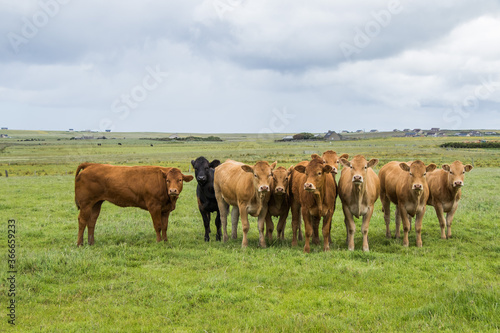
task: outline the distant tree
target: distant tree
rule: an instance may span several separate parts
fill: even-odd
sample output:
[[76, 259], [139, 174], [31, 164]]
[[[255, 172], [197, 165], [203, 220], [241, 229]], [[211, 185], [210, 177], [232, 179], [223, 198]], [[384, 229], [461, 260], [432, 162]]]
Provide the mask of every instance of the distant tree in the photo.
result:
[[294, 140], [308, 140], [314, 138], [314, 134], [306, 132], [301, 132], [303, 133], [295, 134], [293, 137]]

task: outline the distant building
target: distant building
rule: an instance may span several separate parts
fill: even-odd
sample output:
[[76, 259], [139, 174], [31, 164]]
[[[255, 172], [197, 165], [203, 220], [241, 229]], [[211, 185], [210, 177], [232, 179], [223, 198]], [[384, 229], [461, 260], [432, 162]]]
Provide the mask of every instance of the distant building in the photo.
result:
[[465, 137], [470, 136], [470, 134], [466, 132], [458, 132], [454, 134], [456, 135], [455, 136]]
[[10, 138], [10, 136], [6, 134], [0, 134], [0, 138]]
[[405, 137], [415, 137], [417, 134], [414, 132], [406, 132], [405, 135]]
[[393, 129], [393, 132], [400, 132], [400, 130], [398, 129]]
[[282, 138], [282, 141], [291, 141], [293, 140], [293, 136], [289, 135], [290, 136], [286, 136]]
[[67, 131], [71, 132], [74, 132], [74, 129], [71, 128]]
[[369, 132], [372, 133], [376, 133], [379, 131], [377, 129], [373, 129]]
[[429, 131], [434, 132], [439, 132], [440, 130], [440, 128], [431, 128], [431, 130]]
[[357, 130], [356, 133], [362, 133], [365, 131], [361, 130]]
[[107, 133], [111, 132], [111, 129], [106, 129], [105, 132], [109, 132]]
[[404, 132], [410, 132], [410, 129], [407, 128], [402, 131]]
[[173, 134], [169, 136], [169, 139], [179, 139], [180, 138], [177, 134]]
[[2, 127], [1, 130], [8, 130], [8, 127]]
[[416, 134], [424, 133], [423, 132], [423, 130], [418, 128], [417, 128], [413, 130]]
[[332, 141], [334, 140], [336, 141], [341, 140], [341, 136], [334, 131], [329, 131], [325, 134], [324, 139], [324, 140], [328, 141]]
[[346, 130], [342, 130], [342, 133], [348, 133], [350, 132]]

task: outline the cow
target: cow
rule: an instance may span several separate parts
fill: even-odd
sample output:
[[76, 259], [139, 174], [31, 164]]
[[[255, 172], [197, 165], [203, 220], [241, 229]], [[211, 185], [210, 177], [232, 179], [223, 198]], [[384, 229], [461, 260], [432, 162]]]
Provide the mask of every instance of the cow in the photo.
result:
[[[297, 238], [296, 234], [298, 229], [298, 240], [302, 240], [301, 222], [300, 203], [300, 198], [294, 198], [294, 192], [290, 190], [292, 218], [292, 228], [294, 224], [298, 228], [293, 232], [294, 234], [292, 242], [292, 246], [297, 246]], [[338, 172], [340, 158], [347, 158], [350, 156], [347, 154], [343, 154], [339, 157], [335, 151], [329, 150], [323, 153], [321, 157], [326, 163], [332, 167], [333, 183], [334, 190], [335, 196], [337, 193], [337, 186], [336, 182], [335, 177]], [[319, 244], [319, 226], [315, 225], [313, 229], [314, 235], [313, 241], [317, 244]], [[310, 161], [303, 161], [297, 164], [298, 165], [307, 166]], [[293, 182], [294, 181], [290, 180], [290, 186], [293, 186]], [[298, 193], [298, 186], [295, 192]], [[291, 180], [293, 177], [293, 173], [292, 171]], [[333, 209], [335, 210], [335, 201]], [[329, 241], [331, 244], [331, 235]], [[313, 154], [314, 156], [318, 156], [317, 154]]]
[[277, 163], [276, 161], [270, 165], [267, 161], [259, 161], [253, 166], [248, 165], [231, 160], [227, 160], [215, 169], [214, 178], [214, 189], [219, 208], [223, 230], [223, 239], [225, 243], [228, 239], [227, 230], [227, 217], [229, 210], [229, 205], [233, 206], [232, 217], [232, 239], [236, 238], [237, 234], [238, 212], [241, 217], [243, 234], [242, 247], [244, 248], [248, 246], [248, 242], [247, 235], [249, 228], [248, 214], [258, 218], [259, 240], [260, 247], [266, 248], [266, 244], [264, 234], [264, 224], [268, 209], [268, 202], [270, 198], [273, 179], [272, 173]]
[[284, 240], [284, 230], [290, 207], [289, 184], [289, 180], [293, 169], [293, 165], [287, 169], [281, 166], [273, 170], [273, 185], [271, 189], [271, 196], [268, 205], [268, 212], [266, 217], [266, 221], [268, 237], [270, 242], [272, 241], [272, 234], [274, 227], [272, 220], [272, 217], [280, 217], [277, 226], [277, 238]]
[[[427, 176], [427, 180], [430, 191], [429, 197], [427, 201], [427, 205], [433, 206], [440, 224], [442, 240], [451, 238], [451, 225], [461, 197], [461, 189], [464, 185], [465, 172], [469, 172], [473, 169], [472, 165], [468, 164], [464, 166], [461, 161], [457, 160], [450, 165], [446, 164], [442, 165], [442, 169], [435, 170]], [[448, 231], [445, 234], [445, 225]], [[445, 220], [444, 213], [446, 213], [446, 218]]]
[[88, 245], [94, 245], [94, 228], [103, 202], [108, 201], [120, 207], [137, 207], [148, 211], [151, 215], [158, 242], [162, 240], [167, 241], [168, 215], [175, 209], [176, 203], [183, 187], [183, 182], [190, 182], [194, 177], [190, 175], [185, 175], [177, 168], [170, 168], [155, 166], [117, 166], [106, 164], [82, 163], [77, 168], [75, 178], [75, 203], [80, 212], [78, 217], [79, 227], [77, 246], [83, 245], [83, 236], [85, 228], [88, 227]]
[[368, 238], [368, 232], [370, 220], [374, 210], [374, 205], [380, 194], [380, 182], [378, 177], [372, 168], [378, 163], [378, 159], [372, 159], [368, 162], [363, 155], [357, 155], [350, 161], [344, 158], [339, 159], [344, 168], [342, 170], [338, 185], [338, 193], [342, 203], [342, 207], [344, 215], [344, 222], [346, 226], [346, 243], [350, 251], [354, 250], [354, 242], [355, 224], [353, 216], [357, 218], [362, 217], [362, 224], [361, 228], [363, 237], [363, 251], [369, 251]]
[[402, 219], [404, 231], [403, 246], [408, 247], [409, 243], [408, 238], [408, 233], [410, 229], [410, 221], [409, 216], [415, 217], [416, 247], [422, 247], [421, 232], [422, 221], [426, 210], [426, 205], [429, 195], [429, 188], [426, 179], [426, 175], [436, 169], [436, 164], [429, 164], [427, 167], [421, 160], [417, 160], [408, 165], [407, 163], [394, 161], [388, 163], [381, 168], [379, 172], [380, 186], [381, 186], [380, 195], [386, 228], [386, 237], [391, 238], [390, 227], [390, 202], [396, 203], [396, 238], [400, 238], [400, 224]]
[[204, 239], [207, 243], [210, 239], [210, 216], [212, 212], [216, 212], [215, 224], [217, 229], [216, 238], [217, 241], [221, 241], [221, 225], [220, 214], [214, 190], [214, 169], [220, 164], [219, 160], [215, 159], [210, 163], [205, 157], [201, 156], [196, 159], [191, 161], [191, 163], [195, 171], [195, 177], [198, 183], [196, 193], [199, 210], [203, 220], [205, 231]]
[[[297, 246], [297, 229], [300, 222], [299, 215], [299, 211], [301, 211], [305, 229], [305, 241], [304, 252], [310, 253], [310, 239], [313, 234], [314, 228], [319, 228], [320, 219], [323, 218], [323, 226], [322, 230], [324, 243], [323, 250], [327, 251], [329, 250], [331, 222], [335, 207], [336, 194], [332, 172], [332, 166], [326, 163], [324, 159], [314, 153], [307, 165], [300, 164], [294, 167], [292, 178], [292, 190], [294, 203], [292, 201], [292, 221], [293, 235], [292, 246]], [[313, 237], [313, 243], [319, 244], [319, 237]]]

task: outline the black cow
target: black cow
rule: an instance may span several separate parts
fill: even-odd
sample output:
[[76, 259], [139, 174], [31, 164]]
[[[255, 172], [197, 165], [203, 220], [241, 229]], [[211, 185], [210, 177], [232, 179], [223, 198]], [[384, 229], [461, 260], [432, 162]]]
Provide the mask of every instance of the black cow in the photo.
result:
[[198, 201], [199, 210], [203, 219], [205, 230], [205, 235], [204, 239], [208, 242], [210, 239], [210, 215], [213, 211], [217, 213], [215, 224], [217, 229], [216, 238], [217, 241], [221, 241], [221, 223], [220, 214], [214, 190], [214, 169], [220, 164], [219, 160], [215, 159], [211, 162], [202, 156], [191, 162], [195, 170], [195, 177], [198, 183], [196, 192]]

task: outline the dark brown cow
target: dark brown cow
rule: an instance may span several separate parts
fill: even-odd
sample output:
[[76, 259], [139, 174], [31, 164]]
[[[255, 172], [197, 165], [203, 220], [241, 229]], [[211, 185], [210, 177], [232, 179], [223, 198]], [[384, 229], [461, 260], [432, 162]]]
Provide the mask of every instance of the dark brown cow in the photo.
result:
[[[446, 164], [442, 165], [442, 169], [436, 170], [427, 176], [427, 180], [430, 191], [430, 195], [426, 204], [433, 206], [439, 221], [441, 230], [441, 238], [443, 239], [451, 237], [451, 225], [461, 197], [461, 189], [464, 185], [465, 172], [468, 172], [472, 170], [473, 166], [469, 164], [464, 166], [461, 162], [457, 160], [450, 165]], [[445, 233], [445, 226], [447, 229], [447, 233]], [[446, 213], [446, 218], [445, 220], [444, 213]]]
[[421, 160], [413, 161], [410, 166], [406, 163], [393, 161], [388, 163], [381, 168], [379, 175], [381, 190], [380, 197], [382, 202], [386, 227], [386, 237], [391, 238], [390, 227], [390, 202], [396, 203], [396, 238], [400, 238], [400, 224], [402, 218], [404, 231], [403, 246], [409, 246], [408, 235], [411, 221], [408, 216], [415, 217], [416, 243], [417, 248], [422, 246], [421, 233], [421, 228], [423, 217], [425, 213], [426, 205], [429, 195], [429, 190], [426, 179], [427, 172], [432, 172], [436, 167], [435, 163], [426, 166]]
[[266, 247], [264, 232], [264, 224], [268, 209], [268, 204], [271, 194], [271, 188], [273, 180], [272, 172], [276, 165], [276, 161], [271, 165], [265, 161], [259, 161], [253, 166], [247, 165], [232, 160], [228, 160], [217, 167], [214, 174], [214, 188], [216, 197], [219, 207], [223, 229], [223, 238], [226, 242], [228, 238], [227, 231], [227, 216], [229, 212], [229, 205], [233, 206], [232, 217], [232, 235], [235, 239], [238, 220], [238, 211], [241, 217], [243, 234], [242, 247], [248, 247], [248, 242], [247, 235], [249, 228], [248, 214], [258, 218], [259, 240], [261, 247]]
[[88, 227], [88, 245], [94, 245], [94, 228], [103, 202], [108, 201], [120, 207], [138, 207], [148, 211], [151, 215], [158, 242], [162, 240], [167, 241], [168, 220], [170, 212], [174, 210], [178, 197], [182, 190], [184, 181], [189, 183], [194, 177], [190, 175], [183, 175], [179, 169], [154, 166], [116, 166], [105, 164], [82, 163], [78, 166], [75, 178], [75, 201], [80, 212], [78, 217], [79, 227], [77, 246], [83, 245], [83, 236], [85, 228]]
[[[295, 166], [292, 178], [292, 189], [294, 201], [292, 208], [292, 220], [293, 236], [292, 245], [297, 245], [296, 233], [300, 222], [298, 218], [298, 213], [301, 209], [305, 228], [305, 241], [304, 252], [310, 252], [310, 238], [313, 234], [313, 227], [318, 227], [321, 219], [323, 216], [323, 226], [322, 230], [324, 243], [323, 250], [328, 252], [329, 248], [329, 239], [331, 226], [331, 222], [335, 207], [335, 202], [336, 196], [332, 171], [332, 166], [326, 163], [324, 159], [313, 153], [307, 166], [299, 165]], [[296, 200], [298, 197], [300, 201], [300, 207], [297, 207]], [[313, 242], [319, 244], [319, 239], [313, 239]]]
[[369, 251], [368, 238], [368, 232], [370, 220], [374, 209], [374, 205], [380, 194], [380, 183], [377, 174], [373, 171], [372, 167], [378, 163], [378, 159], [372, 159], [368, 161], [361, 155], [357, 155], [350, 161], [344, 158], [339, 159], [343, 166], [338, 186], [338, 190], [341, 201], [345, 219], [344, 220], [346, 227], [346, 243], [349, 250], [354, 250], [354, 242], [355, 224], [353, 216], [359, 217], [363, 217], [361, 229], [363, 237], [363, 251]]
[[[266, 217], [266, 223], [268, 227], [267, 234], [268, 232], [269, 241], [272, 241], [272, 232], [274, 228], [272, 217], [280, 217], [277, 226], [277, 237], [283, 240], [284, 238], [284, 230], [290, 207], [290, 200], [289, 191], [290, 193], [289, 180], [293, 169], [292, 165], [288, 170], [281, 166], [273, 170], [273, 184], [271, 193], [271, 197], [268, 204], [268, 213]], [[268, 230], [270, 226], [271, 230]]]

